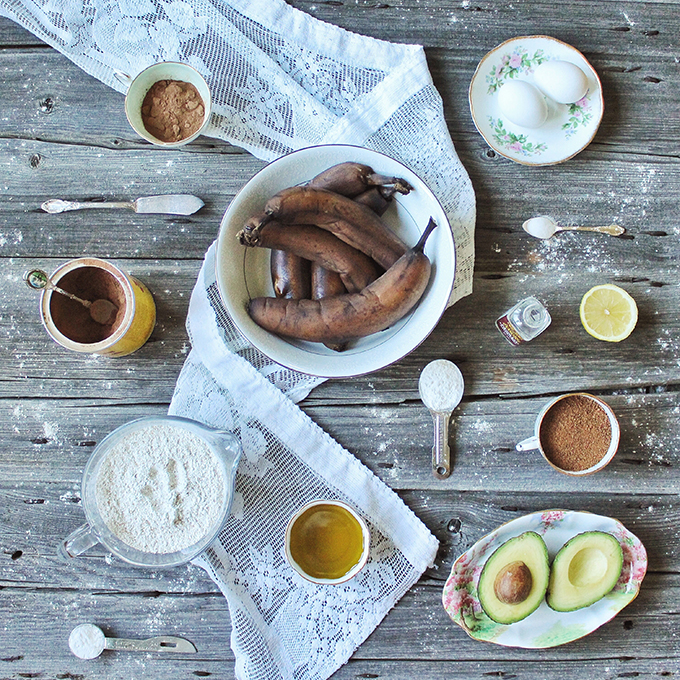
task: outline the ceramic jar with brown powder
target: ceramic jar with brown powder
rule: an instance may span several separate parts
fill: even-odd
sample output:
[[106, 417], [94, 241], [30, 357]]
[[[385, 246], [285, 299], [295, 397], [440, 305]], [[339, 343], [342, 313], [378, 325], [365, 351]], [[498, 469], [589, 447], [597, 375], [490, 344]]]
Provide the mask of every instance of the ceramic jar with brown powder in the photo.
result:
[[610, 462], [617, 450], [620, 436], [620, 429], [615, 415], [610, 407], [601, 399], [586, 393], [574, 393], [560, 396], [550, 401], [543, 407], [536, 420], [534, 436], [522, 441], [515, 446], [518, 451], [525, 451], [538, 448], [543, 456], [550, 465], [562, 473], [576, 476], [588, 474], [600, 470]]
[[147, 341], [155, 325], [156, 311], [154, 300], [148, 288], [140, 281], [107, 261], [91, 257], [85, 257], [69, 261], [58, 268], [50, 278], [54, 285], [71, 294], [85, 300], [108, 300], [117, 311], [114, 318], [104, 325], [92, 318], [90, 311], [79, 302], [49, 288], [43, 289], [40, 302], [43, 325], [53, 340], [67, 349], [78, 352], [114, 357], [124, 356], [137, 350]]
[[115, 74], [118, 79], [129, 87], [124, 101], [126, 115], [133, 129], [142, 137], [155, 145], [170, 148], [182, 146], [194, 140], [207, 127], [210, 117], [212, 102], [210, 90], [206, 81], [198, 71], [189, 65], [177, 62], [160, 62], [145, 69], [134, 78], [119, 72]]

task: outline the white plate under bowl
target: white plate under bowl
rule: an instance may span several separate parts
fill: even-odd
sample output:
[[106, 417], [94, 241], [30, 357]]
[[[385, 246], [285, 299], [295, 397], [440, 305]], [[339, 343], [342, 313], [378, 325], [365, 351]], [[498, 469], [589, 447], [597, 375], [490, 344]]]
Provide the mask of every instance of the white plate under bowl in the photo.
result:
[[[647, 568], [647, 554], [643, 543], [616, 519], [587, 512], [553, 509], [534, 513], [517, 518], [501, 526], [481, 539], [455, 561], [442, 594], [443, 605], [450, 617], [474, 639], [506, 646], [537, 649], [558, 646], [578, 639], [592, 632], [611, 619], [637, 596]], [[479, 602], [477, 587], [483, 566], [494, 551], [509, 539], [520, 535], [526, 531], [536, 532], [545, 540], [551, 562], [562, 546], [577, 534], [590, 531], [601, 531], [613, 535], [620, 543], [623, 553], [623, 564], [621, 574], [613, 590], [592, 605], [570, 612], [558, 612], [551, 609], [544, 600], [534, 612], [521, 621], [509, 625], [496, 623], [486, 615]]]
[[[270, 163], [254, 176], [234, 198], [223, 217], [218, 238], [216, 260], [216, 278], [222, 300], [232, 319], [248, 340], [268, 357], [284, 366], [311, 375], [325, 377], [350, 377], [376, 371], [400, 359], [417, 347], [435, 327], [447, 306], [453, 286], [456, 262], [453, 236], [444, 210], [431, 191], [417, 175], [401, 163], [375, 151], [347, 145], [324, 145], [295, 151]], [[249, 217], [262, 211], [267, 200], [282, 189], [307, 182], [323, 170], [346, 160], [367, 164], [380, 174], [402, 177], [414, 187], [407, 196], [397, 195], [382, 218], [409, 246], [414, 245], [432, 217], [438, 226], [428, 238], [424, 251], [432, 263], [432, 273], [425, 293], [415, 308], [393, 326], [381, 332], [352, 341], [344, 352], [335, 352], [321, 344], [281, 337], [262, 329], [248, 315], [247, 306], [250, 299], [261, 296], [275, 296], [270, 273], [270, 250], [262, 248], [247, 248], [239, 244], [236, 235]]]
[[[577, 49], [555, 38], [540, 35], [513, 38], [497, 46], [482, 58], [473, 76], [469, 89], [469, 103], [474, 124], [487, 143], [500, 155], [525, 165], [541, 166], [560, 163], [578, 154], [591, 142], [601, 122], [604, 106], [601, 83], [595, 70]], [[504, 117], [498, 106], [498, 90], [506, 83], [512, 80], [534, 83], [534, 70], [539, 64], [551, 60], [561, 60], [575, 64], [586, 74], [589, 92], [579, 101], [573, 104], [560, 104], [546, 97], [549, 113], [548, 121], [538, 129], [529, 129], [516, 125]]]

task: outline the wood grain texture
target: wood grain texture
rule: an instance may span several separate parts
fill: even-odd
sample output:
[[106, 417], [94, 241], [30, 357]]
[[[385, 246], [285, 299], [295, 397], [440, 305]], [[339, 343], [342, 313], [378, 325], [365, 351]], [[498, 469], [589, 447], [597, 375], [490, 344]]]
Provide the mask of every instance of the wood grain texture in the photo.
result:
[[[680, 667], [680, 518], [678, 433], [680, 429], [680, 123], [680, 5], [677, 0], [520, 2], [404, 0], [394, 2], [293, 0], [290, 5], [332, 24], [381, 39], [423, 45], [456, 150], [472, 179], [478, 207], [474, 293], [448, 310], [429, 338], [407, 358], [372, 375], [321, 384], [300, 407], [401, 496], [441, 542], [437, 560], [333, 679], [521, 678], [525, 680], [676, 677]], [[14, 22], [0, 17], [0, 71], [2, 78], [0, 129], [0, 337], [2, 344], [0, 385], [0, 677], [71, 679], [234, 678], [228, 606], [210, 578], [195, 566], [155, 572], [132, 568], [97, 547], [70, 563], [56, 557], [58, 542], [84, 520], [79, 494], [82, 469], [96, 443], [117, 426], [139, 416], [165, 413], [190, 345], [184, 324], [190, 295], [206, 249], [217, 236], [222, 215], [236, 193], [265, 163], [224, 141], [203, 137], [181, 150], [158, 150], [135, 136], [124, 117], [122, 95], [104, 86]], [[599, 631], [566, 646], [544, 650], [511, 649], [472, 640], [448, 618], [441, 605], [441, 589], [454, 560], [482, 536], [515, 517], [554, 506], [617, 517], [646, 544], [650, 566], [639, 597]], [[467, 88], [478, 61], [493, 47], [512, 36], [549, 34], [579, 48], [602, 77], [605, 116], [592, 144], [568, 163], [548, 168], [520, 166], [495, 154], [476, 131], [467, 106]], [[148, 344], [131, 356], [113, 360], [69, 353], [50, 340], [40, 322], [38, 296], [21, 282], [22, 272], [35, 266], [51, 271], [65, 261], [85, 254], [111, 259], [149, 285], [157, 305], [158, 323]], [[577, 389], [597, 393], [612, 405], [621, 423], [621, 445], [613, 462], [599, 474], [578, 481], [553, 471], [536, 452], [518, 454], [514, 443], [531, 434], [536, 413], [549, 397]], [[417, 378], [426, 363], [439, 357], [457, 362], [465, 378], [465, 397], [452, 418], [450, 436], [455, 472], [447, 481], [435, 480], [430, 471], [432, 421], [417, 397]], [[101, 624], [108, 634], [138, 638], [163, 633], [184, 635], [196, 643], [200, 653], [176, 658], [108, 652], [97, 663], [78, 660], [67, 649], [70, 628], [86, 620]], [[577, 316], [581, 297], [593, 284], [618, 283], [635, 297], [641, 313], [636, 331], [623, 344], [607, 345], [587, 336]], [[188, 218], [85, 211], [51, 216], [39, 210], [46, 198], [121, 199], [171, 192], [196, 193], [207, 205]], [[531, 293], [545, 301], [554, 321], [545, 333], [524, 347], [510, 347], [493, 323], [513, 303]], [[620, 224], [628, 230], [623, 238], [563, 233], [544, 243], [520, 230], [525, 218], [547, 213], [563, 224]]]
[[[605, 397], [620, 421], [621, 437], [619, 452], [607, 468], [593, 476], [574, 478], [554, 471], [537, 452], [516, 452], [515, 443], [533, 434], [534, 420], [546, 398], [514, 400], [484, 399], [464, 402], [452, 418], [450, 438], [455, 474], [445, 481], [435, 479], [431, 474], [429, 442], [433, 428], [428, 411], [417, 401], [394, 405], [301, 405], [308, 415], [393, 488], [495, 492], [530, 491], [627, 493], [632, 475], [636, 493], [675, 494], [680, 480], [680, 453], [677, 449], [677, 433], [680, 429], [680, 403], [677, 392], [648, 395], [638, 394]], [[83, 466], [95, 445], [112, 430], [135, 417], [165, 414], [166, 404], [120, 403], [112, 401], [71, 398], [56, 403], [46, 399], [0, 400], [0, 433], [7, 446], [3, 455], [4, 479], [15, 483], [61, 481], [79, 482]]]
[[[310, 401], [330, 400], [354, 403], [398, 403], [417, 399], [417, 376], [428, 360], [443, 357], [458, 363], [466, 381], [466, 399], [476, 396], [524, 396], [574, 391], [647, 390], [677, 384], [680, 378], [680, 323], [674, 258], [668, 257], [668, 268], [652, 265], [641, 255], [633, 277], [626, 268], [608, 270], [604, 264], [599, 276], [585, 270], [591, 266], [579, 245], [579, 235], [565, 234], [556, 245], [533, 245], [523, 258], [518, 257], [516, 271], [500, 275], [475, 272], [475, 293], [448, 310], [433, 333], [416, 351], [398, 363], [369, 376], [327, 382], [315, 390]], [[157, 303], [157, 325], [148, 344], [133, 355], [114, 360], [71, 353], [52, 342], [40, 324], [39, 295], [25, 286], [20, 278], [27, 269], [39, 267], [51, 272], [68, 259], [25, 258], [4, 259], [5, 285], [0, 291], [3, 306], [12, 312], [0, 317], [0, 336], [9, 340], [0, 387], [0, 396], [42, 397], [49, 382], [49, 394], [55, 397], [93, 397], [127, 401], [136, 399], [168, 402], [189, 346], [184, 323], [190, 295], [201, 260], [114, 259], [121, 267], [148, 285]], [[582, 295], [594, 284], [610, 282], [626, 288], [636, 299], [641, 313], [635, 335], [621, 343], [606, 345], [588, 336], [580, 324], [578, 309]], [[550, 310], [553, 320], [547, 332], [523, 348], [509, 345], [496, 329], [494, 321], [516, 301], [530, 294], [538, 295]], [[600, 235], [596, 247], [614, 268], [615, 256], [605, 250], [609, 247]], [[578, 267], [565, 272], [564, 257], [578, 261]], [[152, 370], [148, 370], [150, 359], [156, 357]], [[488, 347], [490, 352], [478, 352], [479, 347]], [[72, 255], [93, 254], [83, 250]], [[544, 371], [548, 361], [552, 372]]]

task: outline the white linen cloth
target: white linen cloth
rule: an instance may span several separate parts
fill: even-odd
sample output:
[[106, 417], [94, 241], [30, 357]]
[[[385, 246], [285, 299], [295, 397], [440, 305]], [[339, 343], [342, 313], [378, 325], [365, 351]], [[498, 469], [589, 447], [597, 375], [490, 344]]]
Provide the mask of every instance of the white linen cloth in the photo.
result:
[[[346, 661], [435, 558], [438, 542], [401, 500], [354, 457], [312, 422], [295, 404], [322, 380], [277, 366], [250, 345], [236, 329], [221, 304], [214, 279], [214, 244], [208, 252], [192, 296], [187, 323], [192, 349], [177, 382], [169, 412], [235, 431], [243, 446], [231, 516], [217, 541], [197, 561], [211, 576], [229, 601], [237, 677], [243, 680], [324, 680]], [[213, 96], [213, 113], [207, 134], [227, 140], [268, 161], [293, 150], [322, 143], [351, 143], [383, 152], [410, 167], [430, 186], [448, 214], [456, 245], [457, 269], [451, 303], [471, 292], [474, 254], [475, 197], [467, 174], [458, 159], [445, 124], [441, 99], [432, 83], [421, 46], [399, 45], [362, 37], [320, 22], [278, 0], [0, 0], [0, 13], [20, 23], [93, 76], [122, 92], [116, 69], [133, 76], [155, 61], [174, 60], [190, 63], [206, 77]], [[314, 586], [300, 578], [284, 563], [283, 534], [288, 517], [303, 503], [316, 498], [339, 498], [356, 507], [372, 529], [371, 557], [359, 576], [342, 586]]]
[[[194, 562], [208, 571], [227, 599], [233, 627], [231, 645], [236, 657], [236, 676], [242, 680], [323, 680], [341, 666], [434, 560], [439, 543], [400, 498], [318, 426], [292, 402], [304, 397], [321, 380], [279, 367], [246, 342], [224, 311], [214, 277], [214, 243], [209, 250], [191, 298], [187, 326], [193, 347], [179, 377], [169, 413], [184, 416], [236, 433], [244, 450], [237, 472], [234, 502], [227, 524], [216, 542]], [[370, 526], [371, 538], [369, 562], [359, 575], [345, 584], [320, 586], [305, 581], [285, 563], [284, 531], [290, 516], [306, 502], [318, 499], [340, 499], [357, 509]]]
[[284, 0], [0, 0], [0, 13], [21, 24], [99, 80], [123, 93], [126, 88], [113, 73], [121, 71], [133, 76], [152, 64], [163, 60], [188, 62], [203, 74], [210, 86], [214, 110], [206, 134], [227, 140], [268, 161], [297, 149], [325, 143], [342, 143], [368, 147], [401, 161], [420, 176], [443, 204], [454, 233], [457, 263], [451, 303], [471, 292], [474, 257], [475, 197], [467, 174], [457, 156], [445, 123], [441, 98], [432, 82], [422, 46], [395, 44], [354, 34], [320, 21], [285, 4]]

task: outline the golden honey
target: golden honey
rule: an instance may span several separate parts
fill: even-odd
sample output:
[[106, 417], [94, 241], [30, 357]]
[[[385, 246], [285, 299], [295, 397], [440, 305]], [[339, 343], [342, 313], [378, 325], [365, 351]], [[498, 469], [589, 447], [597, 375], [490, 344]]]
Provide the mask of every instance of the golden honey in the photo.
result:
[[302, 571], [313, 579], [326, 579], [331, 580], [340, 579], [351, 571], [363, 559], [365, 550], [364, 532], [360, 523], [350, 511], [341, 505], [324, 503], [311, 506], [296, 519], [290, 529], [290, 555]]

